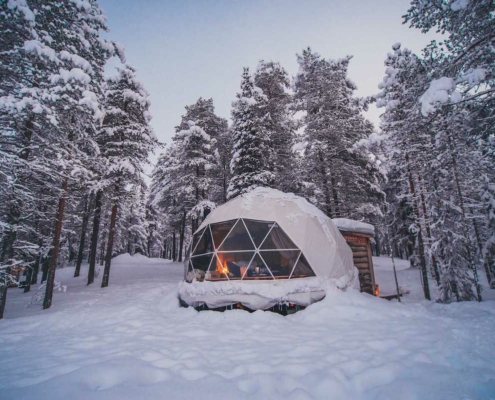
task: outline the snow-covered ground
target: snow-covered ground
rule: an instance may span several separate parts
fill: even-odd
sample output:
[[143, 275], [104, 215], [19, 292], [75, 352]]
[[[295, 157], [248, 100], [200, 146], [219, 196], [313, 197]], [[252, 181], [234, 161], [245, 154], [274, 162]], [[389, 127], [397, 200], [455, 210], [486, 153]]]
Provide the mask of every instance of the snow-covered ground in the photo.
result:
[[[495, 399], [495, 301], [443, 305], [422, 301], [418, 271], [409, 269], [407, 263], [399, 260], [397, 264], [400, 286], [411, 293], [404, 296], [404, 303], [391, 302], [353, 291], [330, 291], [324, 300], [294, 315], [284, 317], [274, 313], [258, 311], [252, 314], [238, 310], [224, 312], [199, 312], [177, 307], [177, 284], [183, 277], [182, 265], [159, 259], [122, 255], [113, 261], [109, 288], [101, 289], [97, 281], [92, 287], [85, 287], [85, 268], [79, 278], [72, 278], [73, 268], [58, 269], [56, 280], [67, 286], [67, 292], [56, 292], [51, 310], [41, 311], [39, 304], [24, 308], [35, 291], [25, 294], [16, 289], [9, 290], [5, 319], [0, 321], [0, 399], [340, 399]], [[395, 289], [388, 258], [376, 258], [376, 278], [383, 293], [393, 293]], [[493, 297], [492, 291], [485, 290], [485, 297]]]

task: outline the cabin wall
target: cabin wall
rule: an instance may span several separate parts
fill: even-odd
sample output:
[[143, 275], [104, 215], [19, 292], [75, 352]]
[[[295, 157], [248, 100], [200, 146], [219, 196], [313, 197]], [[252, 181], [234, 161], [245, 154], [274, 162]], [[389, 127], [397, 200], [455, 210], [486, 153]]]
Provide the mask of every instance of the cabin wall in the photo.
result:
[[347, 243], [350, 247], [353, 253], [354, 265], [359, 269], [359, 277], [361, 292], [365, 292], [370, 294], [375, 295], [375, 281], [373, 264], [371, 246], [371, 235], [354, 232], [341, 231], [342, 234]]

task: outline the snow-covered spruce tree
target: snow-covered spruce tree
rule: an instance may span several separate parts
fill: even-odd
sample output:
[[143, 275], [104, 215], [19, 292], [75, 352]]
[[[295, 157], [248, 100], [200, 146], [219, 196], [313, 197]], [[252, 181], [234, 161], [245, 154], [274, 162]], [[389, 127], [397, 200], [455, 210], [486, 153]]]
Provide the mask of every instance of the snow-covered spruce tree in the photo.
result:
[[[30, 165], [30, 157], [33, 146], [34, 117], [41, 108], [38, 99], [38, 92], [24, 91], [26, 89], [32, 89], [39, 79], [46, 79], [50, 71], [46, 65], [37, 67], [37, 60], [24, 49], [24, 44], [35, 37], [34, 25], [35, 15], [24, 1], [0, 2], [0, 30], [2, 34], [0, 42], [0, 77], [0, 164], [0, 318], [3, 318], [8, 283], [14, 277], [10, 275], [10, 268], [19, 264], [33, 266], [36, 256], [37, 239], [29, 241], [28, 237], [35, 233], [33, 221], [40, 218], [35, 200], [36, 196], [26, 179], [31, 175], [42, 172], [38, 165]], [[21, 247], [32, 251], [21, 251]]]
[[232, 116], [233, 124], [231, 129], [233, 142], [231, 166], [231, 179], [228, 190], [228, 199], [233, 198], [258, 186], [273, 186], [275, 177], [270, 164], [269, 149], [271, 145], [265, 126], [268, 116], [268, 100], [260, 88], [256, 87], [248, 68], [245, 68], [242, 76], [241, 87], [241, 92], [237, 94], [237, 100], [233, 103]]
[[[429, 156], [428, 150], [431, 145], [427, 135], [427, 124], [418, 116], [417, 97], [426, 83], [426, 71], [419, 58], [406, 49], [402, 50], [397, 42], [393, 47], [394, 53], [388, 55], [384, 63], [387, 67], [385, 77], [378, 87], [383, 90], [378, 96], [377, 107], [385, 107], [386, 111], [382, 116], [381, 128], [387, 138], [385, 154], [389, 157], [388, 164], [390, 182], [388, 186], [388, 195], [393, 200], [387, 210], [395, 218], [405, 211], [410, 213], [397, 221], [411, 221], [408, 229], [414, 236], [415, 255], [411, 258], [411, 264], [415, 265], [417, 259], [421, 270], [422, 282], [425, 298], [431, 299], [429, 286], [427, 250], [425, 246], [427, 242], [424, 225], [429, 226], [428, 215], [421, 214], [422, 209], [419, 200], [418, 177], [423, 177], [425, 158]], [[402, 232], [402, 237], [395, 237], [395, 241], [406, 242], [409, 236], [402, 228], [398, 233]], [[435, 263], [437, 282], [440, 282], [437, 265]], [[401, 206], [401, 211], [392, 206]], [[429, 237], [431, 250], [431, 233]], [[403, 199], [408, 200], [405, 205]], [[396, 219], [393, 225], [397, 225]], [[425, 224], [422, 223], [423, 216]]]
[[[495, 4], [489, 0], [470, 1], [460, 0], [443, 0], [440, 5], [434, 0], [413, 0], [404, 20], [414, 27], [420, 29], [424, 32], [434, 29], [446, 34], [448, 38], [442, 43], [432, 42], [425, 50], [427, 57], [434, 51], [443, 55], [435, 59], [434, 73], [431, 77], [429, 87], [419, 99], [422, 105], [422, 114], [427, 115], [432, 113], [437, 109], [449, 107], [454, 103], [457, 111], [463, 109], [469, 111], [465, 116], [470, 120], [469, 131], [472, 141], [478, 142], [486, 160], [490, 157], [492, 165], [494, 161], [493, 130], [493, 106], [495, 77], [494, 72], [495, 60], [493, 44], [493, 14], [495, 10]], [[492, 244], [493, 230], [492, 196], [489, 187], [494, 184], [493, 168], [487, 173], [483, 173], [485, 182], [483, 190], [484, 216], [480, 222], [478, 231], [483, 255], [486, 262], [485, 271], [489, 281], [495, 269], [493, 262], [495, 251]]]
[[292, 149], [294, 142], [294, 136], [295, 124], [291, 117], [290, 105], [292, 100], [288, 90], [290, 87], [290, 80], [288, 75], [284, 68], [278, 63], [272, 61], [268, 62], [261, 60], [258, 65], [254, 77], [255, 86], [260, 89], [266, 98], [266, 105], [262, 111], [266, 113], [263, 123], [263, 132], [267, 136], [265, 140], [271, 144], [267, 147], [266, 166], [275, 176], [273, 184], [275, 188], [287, 192], [298, 192], [297, 181], [294, 180], [294, 170], [295, 158]]
[[152, 181], [149, 192], [148, 208], [159, 216], [154, 236], [164, 242], [151, 244], [148, 246], [172, 252], [172, 259], [182, 261], [183, 251], [189, 239], [189, 232], [194, 232], [199, 224], [216, 205], [224, 200], [225, 182], [227, 178], [225, 170], [227, 144], [225, 143], [227, 128], [227, 122], [214, 114], [213, 101], [200, 98], [195, 104], [186, 107], [186, 113], [182, 116], [181, 123], [176, 128], [176, 133], [173, 138], [173, 142], [160, 157], [152, 175]]
[[363, 105], [359, 99], [352, 97], [356, 87], [347, 77], [348, 66], [351, 56], [337, 61], [326, 60], [308, 48], [298, 58], [299, 70], [294, 83], [294, 109], [303, 113], [305, 149], [304, 166], [309, 198], [330, 217], [370, 218], [381, 213], [379, 202], [383, 195], [380, 188], [380, 175], [374, 159], [370, 157], [366, 149], [355, 145], [373, 133], [373, 125], [362, 117]]
[[228, 124], [226, 120], [216, 115], [212, 98], [208, 99], [199, 98], [196, 103], [185, 107], [187, 112], [182, 116], [180, 125], [176, 127], [176, 132], [189, 129], [190, 120], [197, 126], [204, 130], [205, 133], [210, 136], [211, 142], [211, 153], [215, 157], [215, 161], [210, 167], [208, 174], [211, 180], [207, 198], [217, 204], [226, 202], [228, 184], [230, 175], [231, 139], [228, 130]]
[[147, 187], [143, 181], [140, 187], [133, 191], [126, 197], [125, 202], [121, 208], [123, 213], [119, 219], [120, 226], [116, 230], [116, 239], [115, 241], [116, 247], [113, 254], [118, 254], [126, 252], [132, 255], [136, 253], [145, 255], [149, 255], [147, 251], [148, 245], [148, 237], [146, 211], [146, 195]]
[[[37, 1], [2, 1], [2, 11], [6, 8], [18, 16], [23, 15], [30, 25], [29, 33], [13, 31], [16, 38], [22, 40], [3, 42], [12, 58], [2, 58], [2, 66], [9, 70], [8, 90], [1, 93], [2, 118], [15, 133], [9, 136], [24, 140], [28, 155], [26, 160], [32, 169], [48, 176], [44, 181], [53, 183], [49, 191], [58, 197], [58, 207], [46, 211], [55, 222], [47, 273], [47, 288], [44, 300], [44, 308], [50, 307], [68, 184], [69, 175], [75, 179], [83, 179], [85, 167], [88, 163], [87, 148], [94, 148], [87, 128], [92, 126], [94, 117], [99, 118], [100, 114], [97, 102], [98, 88], [101, 81], [103, 66], [106, 60], [115, 53], [115, 45], [102, 39], [98, 33], [105, 28], [103, 15], [95, 1], [76, 2]], [[43, 180], [38, 174], [29, 174], [30, 179]], [[18, 67], [22, 67], [20, 73], [9, 74]], [[9, 17], [9, 12], [2, 13], [5, 22]], [[24, 182], [24, 187], [32, 188], [31, 182]], [[7, 245], [9, 249], [16, 246]], [[17, 175], [14, 171], [10, 176]]]
[[180, 196], [182, 196], [180, 179], [182, 168], [181, 161], [177, 158], [178, 152], [175, 143], [172, 143], [159, 158], [152, 174], [152, 182], [150, 186], [149, 204], [157, 210], [159, 210], [160, 220], [160, 224], [162, 228], [162, 235], [168, 243], [163, 246], [169, 249], [170, 257], [174, 261], [181, 257], [182, 251], [178, 251], [179, 247], [178, 240], [179, 237], [183, 238], [184, 234], [185, 220], [187, 211], [185, 210]]
[[[408, 200], [411, 223], [410, 229], [415, 235], [416, 248], [421, 269], [426, 298], [429, 298], [427, 263], [440, 288], [440, 301], [479, 299], [480, 293], [469, 234], [470, 229], [462, 215], [462, 201], [456, 186], [460, 181], [474, 183], [476, 179], [467, 159], [475, 160], [467, 154], [474, 149], [467, 150], [463, 157], [453, 156], [450, 145], [454, 139], [450, 133], [446, 135], [442, 126], [445, 120], [440, 114], [428, 119], [421, 117], [418, 99], [429, 83], [429, 65], [406, 49], [401, 49], [400, 44], [396, 44], [386, 60], [386, 75], [379, 87], [383, 90], [378, 96], [378, 107], [385, 107], [381, 126], [384, 134], [389, 174], [389, 196]], [[459, 168], [453, 165], [460, 162], [463, 166], [463, 175], [459, 174]], [[457, 132], [467, 131], [458, 126]], [[396, 215], [399, 210], [389, 210]]]
[[189, 129], [178, 131], [174, 137], [175, 151], [176, 160], [179, 164], [173, 191], [176, 204], [181, 207], [180, 215], [182, 216], [182, 222], [180, 228], [179, 261], [181, 261], [182, 249], [187, 236], [184, 228], [186, 225], [186, 220], [189, 216], [191, 220], [191, 231], [194, 232], [197, 228], [200, 222], [215, 205], [208, 197], [209, 191], [212, 185], [212, 179], [210, 172], [215, 165], [215, 158], [212, 151], [212, 141], [210, 136], [200, 127], [189, 121]]
[[146, 209], [144, 229], [146, 233], [146, 252], [149, 257], [158, 258], [165, 258], [165, 238], [162, 234], [161, 221], [156, 210], [154, 208], [149, 202], [148, 198], [146, 198]]
[[105, 115], [102, 128], [99, 133], [97, 140], [100, 147], [102, 156], [106, 162], [105, 168], [102, 172], [102, 179], [106, 186], [105, 190], [108, 194], [111, 204], [111, 214], [109, 224], [109, 231], [106, 249], [105, 264], [102, 282], [102, 287], [108, 286], [117, 217], [119, 206], [123, 199], [128, 196], [128, 192], [134, 190], [140, 190], [143, 183], [143, 163], [147, 162], [148, 154], [156, 147], [158, 143], [149, 123], [150, 119], [148, 93], [137, 78], [135, 69], [129, 66], [117, 70], [119, 73], [117, 77], [109, 79], [105, 91]]
[[52, 91], [65, 100], [66, 104], [57, 103], [56, 117], [60, 130], [64, 133], [60, 148], [66, 152], [61, 159], [66, 163], [58, 167], [67, 174], [62, 180], [58, 207], [55, 218], [56, 222], [43, 308], [49, 308], [51, 304], [55, 271], [57, 264], [58, 251], [68, 183], [68, 173], [72, 170], [83, 176], [91, 159], [87, 155], [87, 148], [97, 148], [88, 142], [92, 140], [90, 134], [94, 132], [93, 121], [100, 123], [103, 116], [99, 102], [103, 80], [103, 69], [107, 60], [116, 53], [116, 46], [100, 37], [100, 32], [107, 30], [104, 16], [96, 1], [61, 3], [54, 1], [42, 8], [46, 11], [38, 15], [40, 26], [51, 39], [50, 45], [68, 68], [59, 68], [59, 73], [51, 76], [51, 82], [54, 86]]
[[[483, 111], [483, 106], [491, 104], [495, 96], [495, 78], [493, 71], [495, 61], [495, 51], [493, 47], [493, 14], [495, 10], [495, 4], [490, 0], [443, 0], [439, 3], [433, 0], [412, 0], [410, 8], [404, 18], [404, 22], [425, 32], [435, 29], [449, 36], [440, 45], [439, 50], [445, 56], [435, 62], [435, 75], [431, 77], [429, 90], [425, 93], [421, 100], [423, 113], [427, 113], [438, 106], [449, 102], [456, 103], [461, 100], [465, 102], [477, 101], [479, 105], [476, 109], [479, 116]], [[445, 91], [450, 92], [454, 96], [434, 96], [435, 90], [439, 85], [443, 85]], [[437, 47], [437, 43], [433, 41], [430, 46]]]

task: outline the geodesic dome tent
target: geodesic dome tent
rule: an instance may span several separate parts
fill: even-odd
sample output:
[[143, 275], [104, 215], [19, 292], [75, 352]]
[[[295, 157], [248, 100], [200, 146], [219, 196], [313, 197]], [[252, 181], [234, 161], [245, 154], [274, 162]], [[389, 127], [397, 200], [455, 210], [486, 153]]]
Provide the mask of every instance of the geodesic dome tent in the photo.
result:
[[340, 287], [346, 287], [354, 278], [353, 254], [339, 231], [328, 217], [301, 197], [267, 188], [257, 188], [230, 201], [212, 211], [194, 234], [186, 255], [185, 266], [185, 282], [181, 285], [179, 294], [182, 301], [194, 307], [206, 304], [209, 309], [239, 303], [250, 309], [266, 309], [278, 304], [289, 303], [305, 306], [322, 299], [325, 294], [325, 286], [330, 280]]

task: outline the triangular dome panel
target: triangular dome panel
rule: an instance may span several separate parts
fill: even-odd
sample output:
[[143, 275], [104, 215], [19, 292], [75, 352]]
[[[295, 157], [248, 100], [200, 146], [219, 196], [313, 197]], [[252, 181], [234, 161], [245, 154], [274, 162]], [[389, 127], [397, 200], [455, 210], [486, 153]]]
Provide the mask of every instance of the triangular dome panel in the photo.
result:
[[264, 250], [271, 249], [297, 249], [297, 246], [293, 242], [282, 229], [277, 225], [275, 225], [270, 232], [262, 244], [260, 249]]
[[206, 227], [206, 228], [197, 245], [195, 249], [192, 254], [193, 256], [196, 255], [202, 254], [211, 253], [214, 251], [212, 238], [209, 227]]
[[291, 273], [301, 251], [297, 250], [271, 250], [269, 251], [261, 251], [260, 253], [263, 259], [270, 270], [273, 276], [277, 279], [289, 279]]
[[274, 224], [274, 222], [243, 219], [244, 222], [254, 242], [256, 247], [259, 247], [263, 241]]
[[213, 238], [214, 245], [216, 249], [218, 249], [222, 243], [225, 238], [228, 234], [234, 225], [237, 221], [238, 220], [229, 220], [231, 221], [227, 221], [219, 223], [211, 224], [210, 226]]
[[244, 276], [243, 280], [260, 280], [273, 279], [272, 275], [266, 266], [259, 254], [256, 254], [254, 258], [251, 262]]
[[234, 227], [225, 239], [222, 244], [218, 250], [221, 251], [231, 251], [250, 250], [254, 250], [255, 248], [253, 243], [242, 221], [243, 220], [238, 220]]
[[313, 270], [307, 261], [304, 255], [302, 253], [297, 263], [291, 276], [291, 279], [294, 278], [306, 277], [315, 276], [315, 274]]

